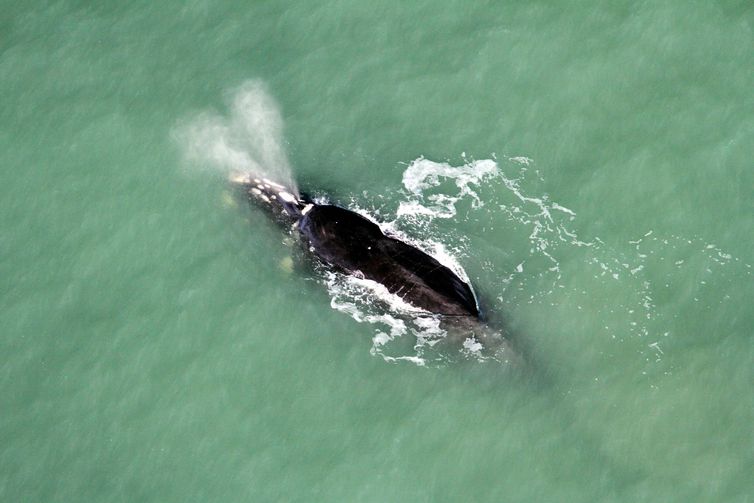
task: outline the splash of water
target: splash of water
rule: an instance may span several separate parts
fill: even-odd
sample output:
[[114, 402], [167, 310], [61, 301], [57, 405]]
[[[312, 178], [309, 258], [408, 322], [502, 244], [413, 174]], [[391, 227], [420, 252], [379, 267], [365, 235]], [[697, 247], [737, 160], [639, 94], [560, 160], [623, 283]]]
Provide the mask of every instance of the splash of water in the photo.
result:
[[188, 164], [194, 168], [216, 171], [226, 177], [239, 173], [250, 174], [256, 177], [264, 177], [285, 185], [292, 191], [299, 193], [283, 144], [283, 123], [278, 106], [260, 80], [249, 80], [227, 95], [228, 115], [204, 111], [178, 125], [173, 135], [181, 147]]

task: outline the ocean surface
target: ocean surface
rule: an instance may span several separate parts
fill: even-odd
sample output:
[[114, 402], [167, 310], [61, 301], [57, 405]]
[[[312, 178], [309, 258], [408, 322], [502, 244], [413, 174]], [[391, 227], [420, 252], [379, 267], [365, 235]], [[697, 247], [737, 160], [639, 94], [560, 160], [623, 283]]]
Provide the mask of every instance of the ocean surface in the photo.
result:
[[[298, 2], [152, 1], [0, 1], [0, 502], [482, 501], [489, 502], [754, 502], [754, 5], [749, 0], [569, 2], [424, 0], [405, 2], [334, 0]], [[474, 340], [447, 344], [436, 319], [409, 309], [373, 286], [314, 266], [288, 234], [235, 194], [225, 178], [234, 171], [259, 171], [319, 198], [362, 212], [468, 277], [489, 320], [525, 357], [517, 365], [483, 356]]]

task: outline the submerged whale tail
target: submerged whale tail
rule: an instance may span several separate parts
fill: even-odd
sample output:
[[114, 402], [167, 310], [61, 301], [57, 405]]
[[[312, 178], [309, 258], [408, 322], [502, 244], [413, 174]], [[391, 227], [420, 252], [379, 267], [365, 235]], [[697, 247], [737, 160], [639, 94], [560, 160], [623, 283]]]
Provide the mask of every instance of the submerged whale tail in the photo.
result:
[[236, 172], [229, 175], [229, 180], [240, 187], [246, 194], [249, 199], [272, 214], [275, 219], [286, 221], [295, 221], [301, 218], [302, 212], [308, 203], [294, 190], [262, 176], [258, 176], [250, 173]]

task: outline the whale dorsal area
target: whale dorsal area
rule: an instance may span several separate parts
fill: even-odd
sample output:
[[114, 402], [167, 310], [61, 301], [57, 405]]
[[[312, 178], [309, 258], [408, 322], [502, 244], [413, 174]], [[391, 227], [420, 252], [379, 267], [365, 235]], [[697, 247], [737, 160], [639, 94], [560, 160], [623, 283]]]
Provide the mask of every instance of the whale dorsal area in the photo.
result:
[[314, 253], [327, 263], [348, 273], [361, 273], [366, 278], [383, 284], [389, 291], [402, 297], [404, 301], [433, 313], [454, 316], [478, 316], [479, 312], [471, 287], [448, 268], [429, 255], [413, 246], [384, 234], [375, 223], [352, 211], [334, 205], [316, 205], [301, 218], [299, 225], [300, 232]]

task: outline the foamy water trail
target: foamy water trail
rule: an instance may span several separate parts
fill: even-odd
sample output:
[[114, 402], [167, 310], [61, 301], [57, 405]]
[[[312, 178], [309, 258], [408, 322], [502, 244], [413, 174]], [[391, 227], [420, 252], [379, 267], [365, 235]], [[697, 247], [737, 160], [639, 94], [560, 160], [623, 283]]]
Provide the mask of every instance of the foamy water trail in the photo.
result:
[[227, 95], [228, 113], [224, 115], [216, 112], [204, 111], [178, 125], [173, 135], [181, 147], [188, 164], [194, 168], [216, 171], [226, 177], [236, 172], [248, 173], [273, 180], [285, 185], [295, 192], [299, 192], [284, 148], [283, 135], [283, 122], [278, 106], [261, 81], [251, 79]]
[[[597, 237], [582, 239], [574, 229], [577, 212], [554, 201], [540, 188], [544, 182], [531, 159], [520, 157], [467, 160], [459, 167], [421, 157], [407, 164], [402, 177], [404, 189], [388, 199], [399, 199], [398, 207], [366, 211], [364, 202], [350, 204], [350, 208], [368, 217], [377, 212], [382, 230], [423, 249], [467, 280], [461, 262], [469, 261], [481, 264], [487, 288], [502, 293], [495, 299], [486, 299], [487, 308], [505, 310], [506, 305], [539, 304], [545, 310], [565, 302], [572, 303], [575, 313], [589, 309], [589, 319], [602, 324], [603, 333], [595, 333], [594, 337], [607, 337], [619, 344], [628, 344], [645, 363], [646, 372], [663, 363], [672, 321], [667, 313], [657, 308], [654, 296], [669, 278], [659, 279], [646, 274], [647, 269], [661, 266], [673, 257], [673, 266], [684, 278], [689, 274], [682, 269], [693, 265], [710, 277], [751, 276], [753, 267], [698, 237], [658, 236], [651, 229], [628, 243], [606, 243]], [[332, 307], [374, 327], [371, 352], [389, 362], [406, 361], [422, 366], [442, 364], [459, 356], [485, 361], [481, 346], [473, 336], [465, 340], [455, 355], [436, 351], [438, 343], [449, 335], [440, 327], [439, 319], [427, 313], [411, 312], [389, 293], [366, 287], [360, 279], [332, 275], [326, 282], [332, 298]], [[516, 255], [514, 265], [496, 264], [474, 253], [461, 234], [443, 234], [437, 227], [449, 218], [452, 222], [481, 221], [488, 223], [489, 239], [529, 244]], [[618, 303], [584, 288], [585, 282], [597, 291], [616, 289], [622, 293]], [[389, 307], [389, 311], [374, 305], [375, 297]], [[703, 278], [698, 285], [703, 292], [706, 282]]]

